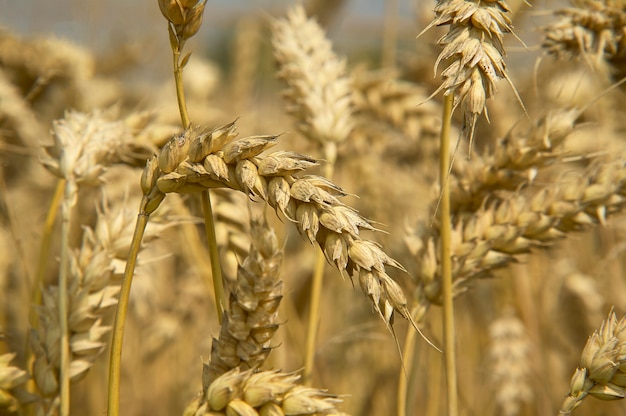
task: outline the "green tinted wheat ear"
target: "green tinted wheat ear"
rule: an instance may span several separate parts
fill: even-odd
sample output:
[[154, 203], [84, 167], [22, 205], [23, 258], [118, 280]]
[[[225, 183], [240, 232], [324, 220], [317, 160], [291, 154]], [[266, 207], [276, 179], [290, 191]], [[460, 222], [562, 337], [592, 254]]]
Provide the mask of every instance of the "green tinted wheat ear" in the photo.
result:
[[[564, 177], [556, 184], [540, 190], [530, 197], [519, 193], [509, 198], [487, 203], [472, 216], [458, 219], [452, 231], [452, 273], [457, 294], [466, 289], [473, 279], [491, 275], [494, 270], [512, 264], [518, 256], [535, 248], [541, 248], [572, 233], [605, 222], [607, 215], [623, 211], [626, 193], [626, 165], [622, 159], [592, 165], [584, 172]], [[430, 303], [439, 303], [441, 294], [440, 260], [436, 250], [439, 244], [438, 234], [422, 236], [418, 232], [413, 231], [408, 238], [409, 247], [419, 260], [418, 276], [420, 285], [419, 296], [426, 306]]]
[[572, 377], [568, 397], [564, 400], [559, 412], [560, 415], [570, 415], [575, 408], [579, 406], [587, 395], [604, 400], [612, 400], [623, 399], [626, 395], [626, 317], [618, 321], [612, 310], [608, 317], [602, 324], [599, 330], [594, 332], [587, 342], [583, 350], [579, 366]]
[[433, 95], [443, 90], [445, 96], [453, 95], [453, 108], [461, 106], [463, 113], [463, 136], [472, 147], [475, 126], [479, 115], [486, 112], [486, 100], [494, 95], [497, 89], [496, 84], [501, 79], [506, 79], [517, 95], [516, 90], [508, 75], [504, 58], [506, 54], [503, 43], [504, 35], [513, 33], [511, 21], [507, 14], [509, 8], [505, 0], [487, 1], [457, 0], [441, 0], [435, 8], [435, 18], [421, 33], [435, 26], [450, 25], [449, 32], [439, 39], [438, 43], [444, 47], [435, 64], [435, 72], [442, 61], [450, 64], [442, 71], [443, 83]]
[[379, 245], [361, 236], [361, 230], [376, 230], [370, 222], [339, 200], [347, 193], [324, 177], [312, 175], [300, 176], [296, 174], [318, 164], [315, 160], [303, 155], [286, 151], [278, 151], [264, 156], [260, 154], [276, 143], [277, 136], [252, 136], [236, 140], [235, 123], [230, 124], [207, 131], [192, 128], [173, 138], [164, 147], [159, 154], [149, 161], [142, 177], [142, 188], [147, 200], [146, 213], [153, 212], [168, 192], [191, 193], [211, 188], [228, 188], [242, 192], [252, 198], [264, 201], [297, 225], [299, 231], [312, 243], [320, 246], [329, 262], [339, 270], [359, 281], [362, 289], [372, 302], [374, 308], [381, 318], [390, 326], [394, 311], [412, 321], [402, 289], [387, 273], [387, 266], [404, 270], [400, 264], [387, 255]]

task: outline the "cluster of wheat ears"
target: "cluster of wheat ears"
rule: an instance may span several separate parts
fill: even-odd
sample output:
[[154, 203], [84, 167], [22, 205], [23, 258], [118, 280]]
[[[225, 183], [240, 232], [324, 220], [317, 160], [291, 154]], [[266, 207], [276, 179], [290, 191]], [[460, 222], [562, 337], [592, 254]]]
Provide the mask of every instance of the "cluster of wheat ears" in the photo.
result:
[[[124, 81], [123, 72], [138, 62], [139, 49], [121, 49], [107, 59], [60, 38], [23, 38], [2, 30], [0, 37], [0, 415], [173, 415], [279, 416], [284, 415], [569, 415], [580, 405], [579, 413], [614, 414], [626, 411], [626, 361], [626, 300], [624, 220], [619, 215], [626, 207], [625, 100], [622, 78], [626, 73], [626, 5], [606, 0], [573, 0], [569, 6], [545, 4], [510, 4], [502, 0], [441, 0], [405, 41], [396, 24], [392, 0], [382, 33], [381, 65], [339, 57], [323, 25], [342, 2], [318, 1], [291, 7], [280, 16], [245, 16], [234, 26], [228, 77], [192, 46], [211, 0], [158, 0], [164, 39], [169, 39], [174, 88], [162, 92]], [[424, 17], [431, 6], [418, 4]]]

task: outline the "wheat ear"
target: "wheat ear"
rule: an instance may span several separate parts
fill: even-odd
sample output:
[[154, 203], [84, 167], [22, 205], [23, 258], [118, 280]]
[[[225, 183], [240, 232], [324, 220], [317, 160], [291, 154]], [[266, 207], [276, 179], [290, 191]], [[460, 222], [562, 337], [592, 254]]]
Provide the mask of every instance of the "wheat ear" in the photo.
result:
[[[525, 196], [519, 192], [508, 198], [488, 203], [471, 217], [459, 219], [454, 227], [452, 239], [453, 273], [456, 294], [463, 292], [474, 279], [490, 275], [495, 269], [507, 266], [532, 249], [541, 249], [573, 232], [581, 231], [591, 226], [605, 223], [607, 215], [621, 212], [624, 208], [624, 195], [626, 191], [626, 170], [624, 160], [618, 159], [594, 164], [581, 173], [562, 178], [560, 182], [542, 189], [530, 196]], [[421, 239], [416, 232], [411, 232], [408, 239], [409, 246], [419, 259], [419, 294], [421, 302], [425, 302], [423, 312], [429, 303], [441, 303], [440, 259], [435, 251], [440, 239], [435, 235], [429, 235]]]
[[463, 136], [469, 144], [471, 154], [475, 126], [479, 115], [486, 112], [486, 100], [494, 95], [497, 90], [496, 83], [503, 78], [510, 84], [521, 105], [521, 100], [508, 75], [504, 58], [506, 54], [503, 43], [504, 34], [513, 34], [511, 20], [506, 14], [510, 9], [504, 0], [480, 2], [461, 0], [441, 0], [435, 8], [435, 18], [420, 34], [435, 26], [449, 25], [450, 30], [437, 42], [444, 47], [435, 63], [435, 72], [442, 61], [452, 62], [442, 71], [443, 83], [435, 92], [433, 96], [442, 91], [454, 97], [453, 109], [461, 105], [463, 113]]
[[579, 366], [572, 377], [568, 394], [559, 411], [559, 415], [570, 415], [574, 409], [580, 405], [587, 395], [604, 400], [623, 399], [626, 395], [626, 318], [617, 319], [613, 310], [598, 330], [594, 332], [587, 342], [583, 350]]
[[213, 188], [230, 188], [264, 201], [297, 225], [299, 231], [313, 243], [321, 247], [328, 261], [341, 272], [358, 279], [363, 291], [371, 301], [376, 312], [390, 328], [394, 311], [413, 323], [407, 307], [407, 300], [400, 286], [387, 274], [386, 267], [390, 266], [405, 271], [404, 267], [387, 255], [378, 244], [361, 236], [361, 230], [375, 230], [371, 223], [338, 199], [348, 194], [339, 187], [323, 177], [311, 175], [299, 177], [297, 173], [317, 164], [315, 160], [297, 153], [281, 151], [264, 156], [260, 154], [276, 142], [276, 136], [253, 136], [236, 140], [235, 124], [231, 123], [209, 131], [193, 128], [171, 139], [158, 155], [150, 160], [144, 173], [145, 185], [152, 184], [143, 188], [147, 199], [146, 206], [155, 210], [167, 192], [191, 193]]
[[553, 13], [561, 19], [544, 27], [544, 37], [542, 46], [547, 53], [559, 59], [570, 58], [581, 58], [596, 70], [601, 70], [604, 63], [608, 63], [612, 71], [620, 79], [626, 73], [624, 66], [624, 33], [623, 28], [626, 24], [626, 13], [622, 7], [607, 1], [599, 1], [584, 0], [572, 2], [574, 7], [569, 7], [558, 9]]
[[210, 362], [205, 367], [204, 374], [205, 384], [209, 385], [219, 376], [234, 368], [245, 370], [251, 368], [256, 369], [261, 366], [271, 351], [270, 344], [271, 339], [278, 327], [277, 310], [282, 298], [282, 282], [278, 277], [283, 255], [274, 232], [262, 219], [251, 220], [250, 229], [252, 243], [248, 255], [238, 269], [236, 281], [231, 283], [229, 306], [223, 317], [219, 338], [213, 340]]

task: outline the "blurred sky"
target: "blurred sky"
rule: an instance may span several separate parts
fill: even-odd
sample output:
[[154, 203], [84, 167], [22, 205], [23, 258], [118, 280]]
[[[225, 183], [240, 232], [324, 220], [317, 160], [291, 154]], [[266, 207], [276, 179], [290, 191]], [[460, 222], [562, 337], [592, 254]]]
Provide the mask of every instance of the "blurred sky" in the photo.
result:
[[[67, 37], [92, 49], [106, 48], [112, 42], [128, 39], [145, 39], [162, 32], [164, 23], [160, 14], [156, 0], [0, 0], [0, 25], [24, 35], [53, 33], [63, 37]], [[205, 23], [198, 36], [208, 37], [213, 33], [212, 28], [219, 30], [227, 30], [235, 19], [245, 13], [254, 13], [261, 15], [279, 12], [289, 5], [297, 2], [294, 0], [208, 0], [205, 15]], [[376, 26], [381, 24], [385, 0], [348, 0], [346, 6], [337, 20], [330, 29], [331, 34], [353, 33], [356, 28], [367, 25]], [[395, 0], [398, 6], [399, 22], [404, 25], [414, 23], [414, 8], [415, 0]]]

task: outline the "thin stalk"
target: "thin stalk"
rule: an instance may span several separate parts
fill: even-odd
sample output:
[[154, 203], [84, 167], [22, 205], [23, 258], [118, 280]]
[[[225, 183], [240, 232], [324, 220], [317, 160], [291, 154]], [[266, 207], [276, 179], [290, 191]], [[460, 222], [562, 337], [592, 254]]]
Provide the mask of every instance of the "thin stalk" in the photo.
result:
[[69, 416], [70, 412], [70, 352], [69, 339], [68, 316], [69, 304], [68, 295], [69, 253], [70, 222], [71, 216], [72, 200], [76, 189], [70, 181], [67, 181], [64, 188], [64, 196], [61, 206], [62, 227], [61, 232], [61, 243], [60, 266], [58, 281], [58, 315], [60, 331], [60, 362], [59, 375], [60, 397], [60, 416]]
[[[52, 199], [48, 211], [44, 225], [35, 278], [34, 283], [31, 289], [31, 305], [37, 305], [41, 304], [41, 296], [42, 298], [41, 288], [44, 282], [45, 274], [49, 257], [53, 233], [54, 225], [64, 191], [66, 182], [64, 179], [59, 179]], [[30, 326], [35, 330], [38, 326], [38, 315], [31, 310], [30, 318]]]
[[[309, 386], [312, 384], [312, 377], [314, 366], [314, 361], [318, 328], [320, 319], [320, 311], [321, 295], [324, 279], [325, 257], [320, 247], [316, 252], [314, 271], [311, 288], [309, 315], [305, 345], [305, 360], [303, 374], [303, 384]], [[324, 166], [324, 175], [328, 180], [332, 180], [337, 151], [335, 142], [328, 142], [324, 148], [325, 158], [327, 162]]]
[[[209, 190], [201, 192], [201, 197], [209, 256], [211, 261], [212, 277], [218, 320], [221, 325], [223, 311], [223, 307], [225, 303], [221, 267], [219, 256], [215, 230], [215, 224], [212, 209]], [[177, 98], [180, 114], [182, 124], [184, 128], [189, 128], [190, 122], [187, 109], [183, 83], [183, 71], [184, 65], [181, 65], [180, 56], [183, 46], [182, 42], [172, 46], [173, 58], [174, 74]]]
[[188, 128], [190, 124], [190, 120], [188, 114], [184, 92], [183, 83], [183, 67], [180, 62], [180, 54], [182, 49], [182, 45], [173, 48], [173, 58], [174, 74], [176, 89], [178, 105], [180, 113], [181, 121], [184, 128]]
[[442, 118], [442, 125], [440, 139], [440, 180], [441, 192], [440, 215], [441, 261], [443, 308], [444, 320], [443, 324], [444, 338], [444, 350], [446, 366], [448, 416], [458, 416], [458, 404], [455, 341], [454, 312], [453, 303], [451, 257], [451, 230], [449, 172], [450, 160], [450, 130], [453, 95], [445, 96]]
[[209, 190], [201, 193], [202, 203], [207, 241], [208, 245], [213, 281], [213, 286], [217, 311], [218, 320], [221, 326], [224, 307], [224, 303], [225, 299], [223, 285], [222, 274], [216, 238], [215, 225], [213, 219], [212, 209]]
[[309, 315], [306, 338], [305, 353], [305, 361], [303, 375], [303, 384], [310, 387], [312, 383], [312, 377], [314, 366], [314, 362], [317, 334], [319, 323], [321, 295], [323, 284], [325, 258], [321, 249], [316, 250], [315, 267], [313, 277], [311, 284], [311, 290]]
[[[408, 392], [409, 376], [413, 374], [415, 353], [415, 345], [418, 332], [413, 330], [408, 330], [402, 350], [405, 368], [408, 369], [409, 373], [403, 371], [399, 373], [397, 397], [397, 416], [407, 416], [407, 400]], [[415, 315], [412, 310], [412, 315], [415, 316]]]
[[129, 252], [121, 287], [120, 296], [113, 328], [110, 354], [108, 392], [108, 416], [119, 416], [121, 362], [123, 339], [130, 294], [131, 285], [143, 234], [148, 223], [149, 217], [145, 209], [149, 198], [144, 196], [142, 200]]

